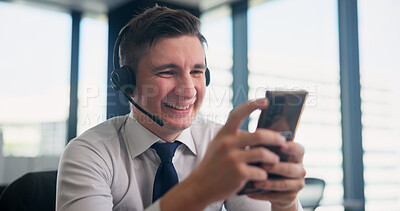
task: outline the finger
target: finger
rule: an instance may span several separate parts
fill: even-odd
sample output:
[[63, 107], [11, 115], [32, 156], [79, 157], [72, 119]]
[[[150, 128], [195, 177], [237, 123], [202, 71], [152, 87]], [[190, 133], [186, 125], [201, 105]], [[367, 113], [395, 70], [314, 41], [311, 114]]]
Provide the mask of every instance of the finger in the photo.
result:
[[262, 181], [254, 182], [254, 187], [256, 188], [269, 190], [279, 192], [296, 192], [300, 190], [304, 187], [305, 181], [304, 183], [304, 178], [300, 179], [288, 179], [284, 178], [286, 179], [270, 179]]
[[244, 170], [246, 177], [248, 180], [261, 181], [267, 180], [267, 176], [268, 176], [266, 171], [256, 166], [246, 165], [244, 165]]
[[306, 173], [306, 172], [303, 165], [302, 164], [287, 162], [280, 162], [270, 167], [269, 166], [268, 172], [271, 173], [277, 174], [285, 177], [286, 178], [290, 178], [294, 179], [298, 178], [302, 179], [305, 177]]
[[264, 164], [269, 164], [269, 165], [278, 163], [280, 160], [279, 156], [267, 149], [263, 147], [257, 147], [249, 150], [244, 150], [240, 152], [240, 156], [239, 156], [243, 162], [248, 163], [256, 163], [260, 162]]
[[296, 191], [291, 191], [293, 192], [269, 192], [269, 193], [250, 195], [252, 194], [246, 195], [249, 197], [254, 199], [263, 200], [267, 200], [271, 202], [282, 204], [287, 204], [287, 206], [289, 206], [296, 201], [297, 193]]
[[239, 106], [233, 110], [229, 116], [227, 121], [225, 125], [221, 130], [222, 133], [235, 133], [239, 127], [242, 121], [251, 114], [254, 110], [259, 109], [265, 108], [268, 104], [268, 103], [267, 99], [263, 98], [264, 99], [260, 99], [253, 101], [249, 101]]
[[265, 129], [258, 129], [253, 133], [243, 133], [243, 132], [239, 135], [239, 139], [236, 143], [236, 147], [243, 148], [249, 146], [263, 145], [270, 146], [279, 146], [286, 142], [286, 139], [279, 133], [271, 130]]
[[289, 155], [289, 162], [300, 163], [302, 164], [305, 151], [303, 147], [299, 144], [292, 141], [288, 141], [281, 145], [281, 151], [286, 154]]

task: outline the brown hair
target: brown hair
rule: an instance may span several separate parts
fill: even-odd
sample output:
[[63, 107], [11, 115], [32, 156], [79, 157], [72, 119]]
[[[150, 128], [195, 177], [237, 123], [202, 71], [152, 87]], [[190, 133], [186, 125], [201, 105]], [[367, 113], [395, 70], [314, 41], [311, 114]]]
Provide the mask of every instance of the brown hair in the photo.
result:
[[138, 64], [143, 55], [145, 55], [152, 46], [154, 44], [161, 38], [167, 38], [176, 37], [184, 35], [192, 35], [198, 37], [201, 44], [206, 44], [206, 40], [200, 32], [200, 26], [201, 24], [199, 19], [190, 13], [184, 10], [175, 10], [156, 5], [152, 8], [148, 9], [137, 16], [131, 19], [125, 27], [129, 27], [129, 28], [122, 38], [120, 46], [120, 55], [121, 65], [126, 65], [133, 69], [137, 69]]

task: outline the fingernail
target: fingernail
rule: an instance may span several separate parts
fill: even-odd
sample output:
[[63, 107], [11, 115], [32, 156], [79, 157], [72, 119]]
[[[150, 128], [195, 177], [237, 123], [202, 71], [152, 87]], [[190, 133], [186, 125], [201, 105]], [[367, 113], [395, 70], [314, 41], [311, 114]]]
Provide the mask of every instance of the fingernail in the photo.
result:
[[285, 143], [286, 141], [286, 137], [281, 135], [280, 136], [279, 138], [281, 143]]
[[[262, 168], [267, 171], [271, 168], [271, 165], [265, 164], [264, 165], [263, 163]], [[279, 159], [279, 158], [278, 157], [278, 159]]]
[[262, 107], [267, 106], [268, 102], [266, 98], [262, 98], [262, 99], [255, 100], [254, 103], [258, 106], [264, 106]]
[[284, 145], [281, 145], [281, 151], [283, 152], [287, 152], [289, 148], [290, 147], [286, 144], [282, 144]]

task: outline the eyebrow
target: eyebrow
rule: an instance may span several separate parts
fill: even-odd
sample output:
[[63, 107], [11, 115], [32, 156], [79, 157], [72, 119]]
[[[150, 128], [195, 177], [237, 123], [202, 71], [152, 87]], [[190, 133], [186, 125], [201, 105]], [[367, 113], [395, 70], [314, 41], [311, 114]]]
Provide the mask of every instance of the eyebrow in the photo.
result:
[[[155, 72], [171, 68], [179, 68], [178, 65], [171, 63], [167, 64], [165, 64], [158, 66], [154, 68], [153, 69], [154, 73]], [[204, 69], [206, 68], [204, 64], [196, 64], [195, 63], [194, 68], [199, 68]]]
[[202, 64], [196, 64], [195, 63], [194, 68], [197, 68], [206, 69], [206, 66]]
[[179, 67], [175, 64], [171, 63], [169, 64], [165, 64], [158, 66], [154, 68], [153, 67], [153, 71], [156, 71], [154, 72], [158, 71], [171, 68], [175, 68]]

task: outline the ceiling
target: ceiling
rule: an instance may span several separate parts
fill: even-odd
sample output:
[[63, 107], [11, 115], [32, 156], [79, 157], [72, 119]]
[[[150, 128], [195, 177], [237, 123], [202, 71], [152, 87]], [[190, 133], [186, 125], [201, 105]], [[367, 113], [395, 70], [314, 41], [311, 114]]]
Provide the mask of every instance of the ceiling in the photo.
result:
[[[7, 0], [11, 2], [26, 4], [38, 4], [46, 6], [54, 6], [69, 10], [85, 11], [90, 12], [106, 12], [122, 5], [129, 2], [136, 1], [140, 0]], [[203, 0], [159, 0], [161, 1], [184, 6], [191, 8], [200, 8], [200, 1], [205, 1]], [[147, 1], [143, 0], [141, 1]]]

